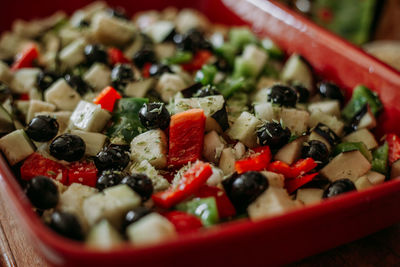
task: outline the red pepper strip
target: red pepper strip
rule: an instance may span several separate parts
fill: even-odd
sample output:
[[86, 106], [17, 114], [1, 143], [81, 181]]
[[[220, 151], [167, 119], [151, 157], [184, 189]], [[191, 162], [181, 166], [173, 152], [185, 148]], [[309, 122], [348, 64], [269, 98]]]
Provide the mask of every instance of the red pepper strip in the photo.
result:
[[171, 117], [169, 132], [169, 143], [168, 166], [177, 167], [183, 166], [189, 162], [193, 162], [201, 158], [203, 149], [204, 135], [206, 117], [202, 109], [192, 109], [187, 111], [176, 114]]
[[20, 169], [21, 179], [28, 181], [37, 176], [45, 176], [56, 180], [60, 182], [65, 185], [68, 185], [68, 172], [67, 168], [63, 165], [57, 162], [50, 159], [44, 157], [38, 153], [34, 153], [25, 160]]
[[122, 97], [113, 87], [109, 86], [105, 88], [104, 88], [96, 98], [95, 97], [94, 103], [97, 104], [101, 105], [101, 108], [105, 109], [111, 112], [113, 111], [116, 100], [121, 99]]
[[203, 225], [200, 219], [193, 215], [180, 211], [169, 211], [171, 212], [162, 213], [162, 215], [168, 219], [175, 227], [176, 231], [179, 233], [184, 233], [191, 232], [203, 227]]
[[212, 174], [212, 169], [210, 164], [199, 161], [189, 169], [183, 176], [180, 180], [177, 185], [174, 185], [165, 191], [156, 193], [151, 196], [155, 204], [156, 205], [163, 208], [169, 208], [177, 204], [196, 192], [207, 180]]
[[73, 183], [78, 183], [92, 187], [96, 187], [97, 178], [97, 174], [98, 172], [96, 167], [94, 163], [92, 162], [74, 162], [69, 166], [68, 175], [68, 183], [69, 185]]
[[202, 198], [213, 197], [215, 198], [218, 210], [219, 218], [227, 218], [235, 215], [236, 211], [234, 207], [223, 189], [216, 187], [205, 185], [203, 185], [195, 194], [196, 197]]
[[199, 50], [194, 56], [192, 60], [189, 62], [181, 65], [184, 70], [189, 71], [195, 71], [201, 69], [204, 64], [206, 64], [212, 55], [213, 54], [209, 51], [207, 50]]
[[239, 175], [240, 174], [249, 171], [260, 171], [267, 168], [270, 161], [272, 157], [270, 149], [268, 146], [263, 146], [265, 147], [260, 147], [254, 150], [257, 153], [251, 154], [248, 158], [241, 160], [235, 162], [235, 169]]
[[317, 163], [311, 158], [307, 158], [305, 159], [301, 159], [299, 160], [295, 163], [290, 166], [286, 163], [281, 161], [275, 161], [269, 164], [268, 169], [270, 171], [283, 174], [284, 175], [286, 179], [290, 179], [295, 178], [304, 174], [310, 171], [316, 167]]
[[289, 194], [293, 193], [295, 191], [300, 187], [313, 180], [316, 175], [317, 177], [318, 173], [313, 173], [311, 174], [310, 174], [299, 177], [293, 179], [285, 180], [285, 187]]
[[27, 45], [21, 53], [17, 55], [17, 58], [13, 64], [12, 65], [10, 69], [14, 71], [23, 68], [28, 68], [33, 66], [33, 61], [38, 58], [39, 54], [37, 46], [32, 43]]
[[389, 149], [389, 153], [388, 158], [390, 166], [391, 165], [400, 158], [400, 138], [395, 134], [389, 134], [386, 136], [386, 140], [388, 143]]
[[130, 63], [130, 60], [126, 58], [122, 51], [116, 48], [109, 48], [108, 50], [108, 54], [109, 60], [113, 66], [119, 63], [123, 64], [126, 63]]
[[150, 76], [150, 69], [152, 65], [152, 63], [145, 63], [142, 70], [142, 74], [143, 78], [149, 78]]
[[20, 94], [18, 99], [21, 100], [26, 101], [30, 100], [30, 98], [29, 93], [24, 93]]

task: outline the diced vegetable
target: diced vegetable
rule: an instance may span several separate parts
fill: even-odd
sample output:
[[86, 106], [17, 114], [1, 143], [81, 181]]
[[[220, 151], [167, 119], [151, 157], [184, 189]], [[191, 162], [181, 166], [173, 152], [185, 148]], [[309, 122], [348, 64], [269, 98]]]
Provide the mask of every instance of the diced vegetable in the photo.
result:
[[372, 170], [383, 174], [386, 175], [388, 170], [387, 168], [388, 164], [389, 152], [389, 147], [388, 142], [384, 142], [384, 144], [379, 147], [374, 151], [373, 152], [372, 157], [373, 155], [372, 164]]
[[233, 205], [230, 200], [227, 196], [224, 190], [221, 189], [217, 187], [205, 185], [203, 185], [195, 194], [196, 197], [203, 198], [214, 197], [215, 199], [218, 211], [219, 218], [222, 219], [230, 217], [235, 215], [236, 211]]
[[177, 204], [195, 192], [205, 183], [212, 173], [212, 169], [210, 164], [201, 162], [200, 161], [195, 164], [187, 171], [184, 174], [176, 186], [172, 186], [168, 189], [166, 191], [153, 194], [152, 199], [156, 205], [165, 208], [169, 208]]
[[270, 57], [276, 59], [282, 59], [282, 58], [284, 55], [284, 51], [279, 48], [272, 40], [268, 38], [264, 38], [261, 42], [262, 47], [266, 50], [269, 56]]
[[229, 40], [232, 45], [238, 49], [242, 49], [245, 45], [251, 43], [255, 43], [257, 42], [257, 38], [255, 36], [248, 28], [244, 27], [235, 27], [237, 28], [232, 28], [229, 32]]
[[196, 216], [201, 220], [204, 226], [211, 226], [219, 222], [219, 218], [218, 211], [216, 201], [214, 197], [210, 197], [206, 198], [196, 198], [192, 200], [178, 204], [176, 208], [179, 210], [187, 212]]
[[254, 149], [253, 149], [255, 153], [249, 156], [250, 157], [235, 162], [235, 168], [237, 173], [240, 174], [249, 171], [260, 171], [266, 169], [272, 157], [271, 151], [270, 150], [268, 146], [263, 146], [265, 147], [261, 147]]
[[39, 55], [39, 53], [38, 49], [36, 45], [32, 43], [27, 45], [22, 52], [18, 55], [16, 60], [11, 67], [11, 70], [15, 71], [15, 70], [23, 68], [29, 68], [33, 66], [33, 61], [37, 59]]
[[75, 162], [68, 166], [68, 183], [69, 185], [73, 183], [78, 183], [92, 187], [96, 187], [97, 177], [97, 169], [94, 163], [92, 162]]
[[71, 126], [80, 130], [88, 132], [98, 132], [102, 131], [104, 127], [111, 117], [110, 113], [108, 111], [101, 109], [101, 107], [92, 103], [85, 101], [80, 101], [79, 103], [73, 112], [70, 118]]
[[179, 233], [185, 233], [194, 231], [202, 227], [203, 225], [200, 219], [199, 219], [195, 216], [185, 212], [179, 211], [171, 211], [163, 214], [161, 214], [165, 217], [175, 226], [175, 230]]
[[111, 64], [114, 65], [118, 64], [118, 63], [122, 64], [126, 63], [130, 63], [130, 60], [126, 58], [122, 51], [117, 48], [112, 47], [108, 49], [108, 56]]
[[395, 162], [400, 159], [400, 138], [395, 134], [389, 134], [387, 135], [386, 136], [386, 141], [388, 145], [388, 155], [389, 165], [391, 165]]
[[301, 159], [296, 162], [290, 166], [284, 162], [278, 161], [271, 162], [268, 168], [269, 171], [283, 174], [287, 179], [294, 178], [298, 177], [305, 174], [314, 169], [317, 165], [317, 163], [311, 158], [307, 158], [305, 159]]
[[36, 149], [35, 147], [27, 135], [24, 130], [20, 129], [12, 132], [0, 138], [0, 149], [4, 154], [8, 161], [10, 165], [14, 165], [19, 162], [23, 160], [32, 154]]
[[189, 62], [193, 59], [193, 55], [191, 52], [185, 51], [179, 51], [172, 57], [167, 59], [167, 62], [170, 64], [180, 64]]
[[285, 187], [289, 194], [293, 193], [295, 191], [302, 186], [313, 180], [318, 174], [319, 173], [312, 173], [314, 174], [310, 174], [298, 177], [293, 179], [289, 179], [285, 180]]
[[203, 67], [196, 73], [195, 80], [196, 82], [200, 82], [204, 85], [213, 84], [214, 78], [217, 73], [217, 68], [213, 65], [203, 65]]
[[203, 65], [207, 64], [208, 60], [211, 58], [212, 54], [207, 50], [199, 50], [193, 57], [193, 58], [190, 62], [182, 64], [182, 68], [187, 71], [195, 71], [201, 69]]
[[123, 238], [122, 237], [118, 232], [106, 219], [102, 220], [92, 228], [87, 237], [86, 242], [90, 247], [94, 247], [102, 249], [108, 249], [117, 245], [123, 242]]
[[337, 145], [332, 152], [333, 156], [335, 156], [343, 152], [358, 150], [362, 153], [364, 157], [370, 161], [372, 161], [372, 155], [371, 153], [363, 142], [345, 142]]
[[117, 100], [122, 98], [122, 97], [113, 87], [109, 86], [105, 88], [104, 88], [98, 96], [94, 99], [94, 103], [99, 105], [104, 109], [110, 112], [112, 112], [114, 108], [115, 103]]

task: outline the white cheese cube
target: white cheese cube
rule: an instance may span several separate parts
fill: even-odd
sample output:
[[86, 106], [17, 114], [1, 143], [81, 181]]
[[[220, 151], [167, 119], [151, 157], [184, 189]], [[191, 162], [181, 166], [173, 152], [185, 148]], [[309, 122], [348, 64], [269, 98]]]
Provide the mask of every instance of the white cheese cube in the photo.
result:
[[309, 104], [308, 109], [310, 113], [312, 113], [316, 112], [323, 113], [333, 116], [338, 117], [340, 117], [340, 102], [337, 100], [327, 100], [329, 101], [325, 101], [317, 102]]
[[230, 138], [240, 141], [248, 147], [252, 148], [257, 146], [257, 140], [256, 131], [257, 127], [261, 124], [261, 121], [254, 116], [248, 112], [242, 112], [240, 116], [236, 120], [229, 130], [227, 132]]
[[158, 243], [166, 240], [176, 238], [177, 234], [174, 226], [169, 220], [157, 213], [152, 213], [145, 216], [136, 222], [127, 227], [127, 234], [129, 239], [133, 244], [138, 245], [149, 245]]
[[155, 192], [161, 191], [167, 189], [170, 185], [168, 181], [162, 176], [160, 175], [153, 165], [151, 165], [148, 161], [144, 160], [142, 162], [138, 163], [132, 165], [130, 169], [131, 173], [143, 173], [145, 174], [151, 179], [153, 186]]
[[199, 29], [206, 30], [209, 25], [209, 22], [207, 18], [201, 13], [193, 9], [181, 9], [176, 18], [175, 23], [178, 32], [183, 33], [184, 33], [191, 29], [195, 28]]
[[355, 186], [358, 192], [359, 191], [364, 190], [369, 188], [373, 186], [373, 185], [369, 180], [367, 176], [368, 175], [364, 175], [364, 176], [358, 178], [354, 183]]
[[99, 91], [103, 89], [111, 84], [111, 71], [108, 67], [103, 64], [99, 63], [94, 63], [88, 71], [84, 74], [83, 79], [91, 86], [97, 91]]
[[3, 153], [7, 159], [10, 165], [14, 165], [19, 162], [26, 158], [33, 153], [34, 153], [35, 149], [29, 138], [24, 131], [25, 130], [19, 129], [21, 130], [16, 130], [0, 138], [0, 149]]
[[29, 102], [29, 106], [26, 118], [26, 123], [28, 124], [36, 115], [36, 113], [41, 112], [51, 112], [55, 111], [56, 107], [55, 105], [47, 102], [36, 100], [30, 100]]
[[309, 121], [309, 125], [311, 128], [316, 126], [319, 123], [325, 124], [327, 126], [337, 135], [340, 136], [343, 132], [344, 127], [344, 123], [336, 118], [337, 117], [333, 116], [319, 112], [315, 112], [310, 115]]
[[4, 83], [8, 84], [12, 81], [13, 77], [13, 74], [7, 64], [2, 61], [0, 61], [0, 81]]
[[87, 44], [87, 42], [83, 39], [77, 39], [62, 49], [59, 54], [59, 58], [62, 68], [65, 69], [71, 68], [81, 63], [85, 60], [84, 49]]
[[99, 13], [94, 16], [92, 20], [91, 26], [91, 30], [94, 38], [98, 41], [105, 44], [109, 45], [113, 45], [120, 46], [127, 44], [131, 40], [132, 40], [135, 33], [135, 27], [132, 22], [110, 16], [104, 13]]
[[186, 84], [182, 78], [179, 75], [175, 74], [165, 73], [163, 74], [162, 74], [156, 86], [156, 91], [160, 94], [163, 101], [165, 102], [169, 102], [172, 97], [177, 93], [186, 88]]
[[237, 142], [233, 148], [234, 149], [235, 157], [238, 160], [243, 158], [246, 152], [246, 148], [244, 144], [240, 142]]
[[85, 144], [86, 144], [85, 155], [92, 156], [96, 156], [102, 149], [107, 139], [107, 136], [103, 134], [99, 133], [87, 132], [79, 130], [72, 130], [71, 133], [80, 137], [84, 140]]
[[152, 24], [148, 27], [145, 29], [145, 33], [156, 43], [160, 43], [171, 33], [175, 26], [173, 22], [169, 21], [161, 20]]
[[280, 118], [282, 122], [285, 127], [289, 128], [292, 133], [299, 135], [307, 131], [310, 116], [308, 112], [306, 111], [294, 109], [284, 108], [282, 108], [282, 110], [280, 114]]
[[267, 171], [262, 171], [261, 173], [266, 177], [269, 183], [269, 186], [273, 186], [281, 188], [285, 187], [284, 186], [284, 182], [285, 178], [284, 175], [278, 173]]
[[176, 52], [176, 46], [172, 43], [159, 43], [154, 46], [154, 49], [156, 56], [159, 60], [163, 60], [174, 56]]
[[348, 135], [343, 138], [343, 141], [350, 142], [363, 142], [369, 150], [376, 148], [378, 145], [378, 144], [374, 136], [368, 129], [364, 128], [362, 129], [360, 129]]
[[40, 70], [41, 69], [35, 68], [23, 68], [14, 72], [14, 76], [11, 82], [11, 89], [13, 93], [17, 93], [20, 94], [25, 93], [29, 93], [32, 88], [36, 86], [37, 80], [37, 75], [39, 74]]
[[223, 149], [221, 155], [219, 163], [219, 167], [223, 172], [226, 175], [233, 174], [231, 173], [235, 172], [235, 163], [236, 159], [235, 158], [235, 154], [232, 148], [228, 147], [228, 148]]
[[77, 91], [72, 88], [63, 78], [60, 78], [47, 89], [44, 96], [46, 101], [55, 105], [58, 109], [62, 110], [73, 111], [81, 99], [81, 98]]
[[268, 56], [266, 52], [262, 49], [253, 44], [249, 44], [251, 45], [248, 45], [244, 48], [242, 56], [241, 56], [244, 61], [250, 62], [253, 67], [254, 75], [256, 76], [260, 73], [266, 62], [268, 58]]
[[305, 204], [305, 205], [317, 203], [321, 201], [323, 196], [323, 191], [322, 189], [314, 188], [305, 188], [303, 189], [298, 189], [297, 191], [296, 200], [298, 200]]
[[88, 132], [101, 132], [111, 117], [110, 113], [99, 106], [89, 102], [84, 101], [80, 101], [79, 103], [73, 112], [70, 118], [71, 126], [77, 129]]
[[280, 149], [278, 151], [275, 155], [274, 158], [276, 160], [282, 161], [290, 165], [300, 158], [301, 154], [301, 150], [303, 146], [303, 142], [304, 143], [308, 137], [302, 136], [285, 145]]
[[255, 220], [262, 219], [268, 217], [275, 216], [296, 208], [299, 205], [294, 201], [292, 200], [285, 189], [276, 187], [269, 187], [266, 191], [259, 196], [254, 202], [250, 204], [247, 210], [251, 220]]
[[220, 137], [216, 131], [211, 131], [204, 136], [203, 157], [209, 161], [217, 164], [221, 155], [223, 149], [224, 149], [225, 145], [225, 141]]
[[137, 162], [142, 162], [140, 161], [146, 160], [156, 168], [163, 169], [167, 164], [167, 158], [166, 154], [167, 150], [167, 139], [163, 131], [159, 129], [148, 131], [137, 136], [131, 141], [131, 159]]
[[130, 97], [136, 97], [140, 98], [145, 96], [148, 91], [152, 88], [155, 82], [156, 81], [152, 78], [149, 78], [144, 80], [131, 82], [127, 84], [124, 91], [125, 95], [129, 96]]
[[278, 108], [274, 108], [270, 102], [267, 102], [263, 103], [255, 104], [254, 107], [255, 116], [258, 118], [263, 119], [261, 120], [271, 121], [276, 117], [275, 115], [278, 110], [278, 113], [280, 109]]
[[87, 240], [86, 238], [86, 243], [88, 246], [97, 248], [102, 249], [109, 249], [123, 242], [123, 238], [122, 237], [119, 233], [106, 219], [102, 220], [94, 226], [92, 228], [88, 235]]
[[385, 180], [386, 179], [385, 175], [382, 174], [374, 171], [369, 171], [366, 175], [368, 179], [371, 183], [373, 185], [377, 185], [382, 184]]
[[220, 169], [212, 165], [212, 174], [208, 179], [206, 183], [210, 186], [217, 186], [222, 182], [224, 175], [223, 171]]

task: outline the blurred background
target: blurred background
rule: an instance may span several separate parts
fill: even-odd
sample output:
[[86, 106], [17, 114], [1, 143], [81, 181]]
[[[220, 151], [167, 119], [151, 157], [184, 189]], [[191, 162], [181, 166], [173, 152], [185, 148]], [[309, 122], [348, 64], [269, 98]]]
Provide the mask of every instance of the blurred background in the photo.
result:
[[400, 71], [400, 0], [279, 0], [291, 8], [309, 18], [318, 24], [332, 31], [357, 45], [361, 45], [365, 50], [396, 68]]

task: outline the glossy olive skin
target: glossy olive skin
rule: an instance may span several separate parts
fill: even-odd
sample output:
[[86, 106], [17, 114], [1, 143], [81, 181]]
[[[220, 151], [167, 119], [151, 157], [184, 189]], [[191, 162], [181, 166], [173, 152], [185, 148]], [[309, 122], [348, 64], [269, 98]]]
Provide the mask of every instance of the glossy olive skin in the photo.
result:
[[90, 87], [80, 76], [71, 74], [66, 74], [64, 77], [64, 78], [69, 85], [73, 88], [81, 95], [83, 95], [90, 91]]
[[345, 102], [344, 101], [344, 97], [343, 93], [339, 87], [335, 84], [331, 82], [323, 82], [319, 84], [318, 89], [318, 93], [323, 97], [331, 99], [337, 100], [341, 103]]
[[121, 170], [125, 168], [128, 164], [130, 160], [129, 155], [125, 150], [118, 146], [110, 146], [105, 148], [98, 153], [94, 159], [95, 164], [98, 170], [100, 171], [108, 169], [112, 169]]
[[145, 47], [137, 52], [135, 54], [133, 57], [133, 61], [136, 66], [141, 69], [147, 63], [154, 63], [157, 61], [156, 56], [154, 51], [149, 48]]
[[208, 50], [212, 48], [210, 43], [205, 39], [204, 35], [205, 34], [197, 29], [192, 29], [183, 34], [176, 34], [173, 38], [173, 40], [176, 45], [178, 49], [183, 50], [194, 52], [195, 52], [202, 49]]
[[267, 122], [259, 128], [257, 130], [257, 137], [259, 144], [263, 146], [266, 145], [270, 146], [270, 148], [274, 149], [278, 149], [285, 145], [288, 141], [290, 139], [291, 133], [289, 129], [287, 128], [283, 128], [281, 124], [277, 122]]
[[138, 173], [134, 173], [133, 175], [127, 176], [122, 179], [121, 184], [125, 184], [127, 185], [133, 190], [140, 195], [143, 201], [144, 201], [148, 200], [151, 196], [153, 192], [153, 185], [151, 180], [146, 174]]
[[78, 219], [75, 215], [68, 213], [59, 211], [55, 211], [51, 216], [51, 219], [49, 225], [50, 228], [59, 234], [67, 238], [74, 239], [72, 240], [82, 241], [84, 238], [83, 231]]
[[34, 117], [29, 123], [26, 130], [27, 135], [33, 140], [39, 142], [46, 142], [54, 138], [57, 134], [59, 129], [59, 125], [56, 119], [49, 116], [41, 115], [37, 115], [39, 116]]
[[150, 209], [143, 206], [139, 206], [139, 207], [133, 209], [127, 212], [124, 218], [122, 225], [123, 230], [124, 230], [131, 224], [136, 222], [143, 217], [151, 212], [151, 210]]
[[308, 157], [312, 158], [316, 161], [318, 161], [322, 163], [326, 163], [328, 161], [329, 157], [329, 151], [327, 147], [323, 142], [316, 140], [311, 140], [303, 145], [302, 150], [302, 158], [308, 158]]
[[250, 171], [240, 174], [241, 175], [235, 174], [229, 178], [224, 180], [223, 183], [224, 188], [229, 198], [239, 213], [246, 210], [249, 204], [250, 204], [270, 186], [267, 179], [263, 174], [254, 171]]
[[204, 97], [216, 95], [220, 95], [219, 91], [213, 86], [208, 85], [199, 89], [193, 96], [194, 97]]
[[76, 135], [68, 134], [62, 134], [53, 140], [50, 145], [49, 149], [51, 155], [60, 160], [64, 160], [69, 162], [78, 161], [83, 157], [85, 153], [86, 145], [82, 138]]
[[37, 78], [37, 83], [38, 87], [41, 91], [45, 91], [47, 89], [59, 78], [58, 75], [52, 72], [46, 71], [42, 71], [38, 73]]
[[276, 104], [280, 106], [293, 107], [296, 105], [298, 98], [297, 92], [292, 88], [288, 86], [282, 85], [275, 85], [268, 89], [267, 96], [267, 100], [272, 103]]
[[356, 190], [356, 188], [353, 182], [350, 180], [346, 178], [344, 179], [337, 180], [330, 185], [324, 192], [323, 194], [323, 198], [327, 198], [334, 197], [341, 194], [355, 190]]
[[167, 109], [166, 108], [164, 103], [159, 103], [153, 102], [155, 103], [145, 103], [139, 111], [139, 118], [141, 122], [146, 128], [151, 129], [155, 129], [159, 128], [161, 129], [165, 129], [169, 126], [170, 122], [170, 117], [171, 117]]
[[120, 171], [112, 170], [106, 170], [102, 172], [102, 173], [99, 177], [96, 184], [96, 188], [100, 190], [101, 191], [109, 187], [111, 187], [120, 184], [121, 181], [123, 177], [121, 172]]
[[113, 87], [118, 90], [122, 91], [128, 83], [134, 80], [134, 76], [132, 68], [129, 65], [125, 64], [117, 64], [112, 70], [111, 75], [111, 79]]
[[149, 72], [150, 76], [159, 76], [165, 73], [173, 73], [173, 72], [169, 66], [164, 64], [154, 64], [150, 67]]
[[301, 85], [293, 85], [293, 87], [297, 93], [298, 97], [298, 102], [301, 103], [306, 103], [308, 100], [310, 93], [308, 89]]
[[88, 44], [84, 49], [84, 53], [86, 57], [86, 61], [88, 65], [91, 65], [97, 62], [100, 63], [108, 64], [108, 55], [104, 47], [98, 44]]
[[39, 209], [44, 210], [56, 207], [58, 203], [59, 199], [59, 194], [58, 189], [56, 185], [53, 180], [47, 177], [43, 176], [37, 176], [27, 182], [26, 191], [27, 196], [33, 205], [34, 206]]

